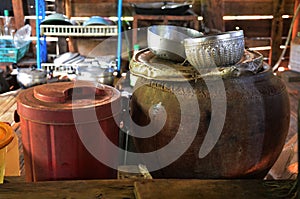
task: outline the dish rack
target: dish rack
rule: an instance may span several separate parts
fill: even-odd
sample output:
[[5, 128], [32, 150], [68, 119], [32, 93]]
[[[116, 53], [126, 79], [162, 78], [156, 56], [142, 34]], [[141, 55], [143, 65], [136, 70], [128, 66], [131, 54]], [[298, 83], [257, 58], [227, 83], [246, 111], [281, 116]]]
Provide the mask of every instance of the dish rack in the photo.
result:
[[114, 36], [116, 35], [118, 30], [116, 25], [109, 25], [83, 26], [75, 26], [69, 25], [71, 26], [61, 25], [40, 25], [40, 27], [41, 35], [50, 36], [98, 36], [96, 37], [103, 36]]

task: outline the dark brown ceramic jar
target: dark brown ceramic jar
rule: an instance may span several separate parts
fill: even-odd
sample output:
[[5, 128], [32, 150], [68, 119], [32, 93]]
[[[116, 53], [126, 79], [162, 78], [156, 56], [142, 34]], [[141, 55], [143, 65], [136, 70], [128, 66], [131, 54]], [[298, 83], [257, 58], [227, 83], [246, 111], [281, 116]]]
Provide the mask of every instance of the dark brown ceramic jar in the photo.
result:
[[[192, 70], [182, 70], [182, 77], [185, 81], [177, 77], [175, 73], [160, 73], [155, 60], [150, 55], [148, 63], [146, 54], [150, 52], [145, 51], [139, 55], [143, 59], [135, 59], [131, 65], [132, 74], [139, 76], [131, 101], [131, 113], [133, 121], [138, 125], [143, 126], [151, 123], [150, 117], [155, 128], [155, 122], [163, 120], [154, 118], [163, 118], [161, 113], [166, 112], [165, 123], [158, 133], [148, 138], [134, 138], [135, 145], [139, 153], [148, 153], [162, 149], [167, 145], [173, 142], [180, 131], [183, 135], [181, 139], [177, 139], [175, 143], [178, 147], [186, 144], [187, 140], [192, 140], [184, 152], [177, 159], [167, 166], [151, 173], [156, 178], [263, 178], [275, 162], [283, 147], [288, 131], [290, 114], [288, 93], [284, 84], [278, 77], [274, 76], [271, 69], [266, 64], [254, 74], [230, 75], [226, 76], [218, 74], [212, 74], [190, 75]], [[161, 164], [173, 154], [170, 153], [158, 153], [154, 164]], [[197, 126], [194, 122], [193, 113], [199, 109], [199, 121]], [[153, 107], [163, 107], [164, 111], [153, 111]], [[221, 79], [222, 86], [216, 86], [216, 81]], [[134, 127], [132, 131], [137, 134], [143, 134], [142, 130], [136, 133]], [[143, 70], [137, 69], [142, 65], [147, 68]], [[145, 161], [145, 165], [153, 163]], [[194, 99], [198, 100], [195, 107]], [[152, 71], [156, 71], [156, 77]], [[153, 118], [152, 114], [158, 114]], [[196, 131], [195, 136], [192, 134]], [[249, 62], [245, 65], [253, 63]]]

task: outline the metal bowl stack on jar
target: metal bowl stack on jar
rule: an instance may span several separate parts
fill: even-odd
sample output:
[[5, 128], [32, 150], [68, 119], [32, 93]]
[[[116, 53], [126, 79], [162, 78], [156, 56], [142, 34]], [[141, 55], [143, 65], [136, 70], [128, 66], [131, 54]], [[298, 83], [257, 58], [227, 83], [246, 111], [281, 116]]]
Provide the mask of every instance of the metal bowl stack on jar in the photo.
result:
[[199, 70], [199, 69], [215, 67], [230, 66], [235, 64], [239, 62], [244, 54], [244, 37], [243, 30], [239, 30], [237, 31], [229, 31], [211, 35], [207, 35], [202, 37], [196, 38], [188, 38], [184, 40], [185, 54], [186, 52], [187, 59], [192, 66]]

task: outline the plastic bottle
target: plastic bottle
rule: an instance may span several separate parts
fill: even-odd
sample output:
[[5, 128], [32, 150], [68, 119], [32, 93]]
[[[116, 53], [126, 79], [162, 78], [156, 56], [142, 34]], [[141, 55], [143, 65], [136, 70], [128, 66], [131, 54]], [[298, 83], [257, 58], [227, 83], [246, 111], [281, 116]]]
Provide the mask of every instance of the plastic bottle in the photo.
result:
[[11, 35], [10, 26], [10, 21], [9, 12], [8, 10], [4, 10], [4, 26], [3, 35]]
[[26, 24], [26, 25], [18, 29], [14, 35], [14, 43], [15, 47], [19, 48], [20, 47], [21, 47], [30, 40], [31, 31], [32, 29], [30, 25], [28, 24]]
[[300, 32], [298, 32], [297, 36], [291, 41], [290, 56], [289, 65], [289, 69], [299, 72], [300, 72]]
[[134, 54], [133, 52], [134, 55], [138, 52], [140, 47], [139, 44], [135, 44], [134, 47]]

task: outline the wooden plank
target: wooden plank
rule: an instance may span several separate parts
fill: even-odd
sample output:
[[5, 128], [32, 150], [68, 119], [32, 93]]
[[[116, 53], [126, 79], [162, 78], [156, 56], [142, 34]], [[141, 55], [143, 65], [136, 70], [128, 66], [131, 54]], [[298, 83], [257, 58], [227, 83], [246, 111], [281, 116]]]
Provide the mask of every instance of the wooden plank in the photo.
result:
[[[144, 199], [152, 198], [150, 199], [170, 198], [174, 199], [181, 198], [202, 198], [217, 199], [230, 198], [257, 199], [264, 198], [277, 199], [280, 193], [282, 196], [287, 195], [292, 186], [295, 181], [286, 180], [282, 181], [245, 180], [198, 180], [194, 179], [188, 180], [161, 179], [149, 180], [88, 180], [66, 181], [54, 181], [30, 183], [25, 183], [15, 177], [6, 177], [6, 183], [0, 185], [0, 198], [11, 199], [19, 198], [30, 199], [38, 199], [42, 198], [53, 199], [59, 199], [68, 198], [77, 199], [93, 198], [98, 199], [103, 198], [129, 199], [133, 198]], [[288, 196], [285, 198], [292, 198]]]
[[56, 12], [65, 14], [66, 9], [65, 5], [66, 7], [66, 1], [64, 0], [56, 0], [55, 2], [55, 6]]
[[16, 109], [16, 101], [15, 97], [19, 92], [21, 90], [15, 90], [17, 91], [12, 91], [4, 93], [0, 95], [0, 106], [1, 104], [0, 113], [0, 121], [7, 122], [11, 123], [11, 125], [14, 121], [14, 117], [13, 116], [14, 112]]
[[49, 182], [27, 183], [5, 183], [0, 186], [0, 198], [11, 199], [21, 198], [26, 199], [39, 199], [43, 198], [52, 199], [64, 199], [68, 198], [77, 199], [102, 199], [106, 198], [127, 199], [134, 199], [133, 187], [133, 181], [127, 180], [78, 180], [76, 181], [53, 181]]
[[[226, 20], [225, 23], [225, 30], [235, 30], [236, 26], [237, 27], [245, 31], [244, 32], [245, 37], [270, 37], [271, 33], [272, 25], [272, 20], [268, 19], [262, 19], [258, 20]], [[291, 23], [291, 19], [283, 19], [283, 28], [281, 37], [287, 36], [289, 27]]]
[[264, 38], [260, 39], [261, 38], [256, 38], [252, 37], [254, 38], [245, 38], [245, 46], [246, 48], [253, 47], [266, 46], [270, 46], [270, 38], [266, 38], [268, 37]]
[[224, 31], [225, 29], [224, 20], [223, 22], [224, 10], [224, 4], [223, 0], [212, 0], [208, 1], [204, 0], [201, 0], [201, 14], [203, 17], [203, 19], [204, 27], [209, 29], [210, 30], [215, 30]]
[[[298, 13], [297, 17], [295, 19], [293, 26], [292, 34], [292, 38], [290, 39], [294, 39], [297, 35], [297, 34], [299, 31], [299, 27], [300, 23], [299, 22], [300, 18], [300, 14]], [[294, 7], [294, 12], [295, 14], [298, 6], [299, 6], [300, 2], [300, 0], [295, 0]]]
[[15, 97], [13, 96], [8, 96], [10, 97], [6, 97], [5, 100], [1, 105], [0, 115], [2, 115], [9, 110], [11, 106], [15, 103]]
[[[224, 0], [225, 7], [224, 14], [225, 15], [234, 15], [232, 16], [239, 15], [273, 15], [273, 0]], [[285, 4], [284, 5], [284, 14], [289, 15], [293, 15], [294, 0], [286, 0]]]
[[274, 0], [274, 8], [272, 24], [271, 33], [271, 48], [269, 58], [269, 65], [274, 66], [278, 60], [281, 54], [280, 46], [282, 42], [283, 23], [283, 19], [282, 18], [285, 0]]
[[[273, 15], [273, 0], [247, 0], [243, 1], [237, 0], [223, 0], [224, 4], [224, 15]], [[117, 0], [105, 0], [101, 1], [97, 0], [92, 0], [87, 2], [86, 0], [68, 0], [72, 8], [71, 10], [74, 16], [84, 16], [85, 13], [88, 16], [92, 15], [109, 16], [116, 16]], [[123, 9], [127, 15], [132, 16], [133, 10], [129, 4], [132, 3], [145, 3], [145, 0], [123, 0]], [[294, 5], [294, 0], [286, 0], [284, 7], [284, 14], [293, 15]], [[194, 1], [192, 9], [194, 10], [196, 14], [201, 15], [201, 1]], [[184, 0], [174, 0], [171, 2], [182, 3], [187, 2]], [[152, 2], [157, 2], [157, 0], [148, 0], [147, 3]], [[216, 14], [217, 12], [213, 12]]]
[[[252, 37], [250, 38], [245, 38], [245, 46], [248, 47], [261, 47], [268, 46], [270, 47], [271, 38], [268, 38]], [[282, 38], [282, 44], [280, 45], [284, 45], [286, 41], [286, 39], [284, 38]], [[288, 47], [285, 56], [289, 55], [289, 45]]]
[[[231, 198], [252, 199], [273, 198], [271, 199], [282, 198], [280, 194], [286, 195], [288, 199], [289, 197], [288, 191], [292, 188], [294, 181], [286, 181], [278, 182], [272, 181], [250, 180], [173, 180], [170, 179], [166, 180], [149, 180], [137, 181], [134, 183], [135, 189], [135, 194], [137, 199], [151, 199], [170, 198], [174, 199], [191, 198], [195, 199], [196, 198], [202, 199], [203, 198], [216, 199]], [[280, 188], [284, 186], [288, 187], [288, 189]], [[277, 186], [277, 190], [273, 188]]]
[[23, 1], [21, 0], [12, 0], [13, 12], [14, 12], [15, 24], [15, 28], [18, 29], [22, 27], [23, 25], [24, 27], [24, 18]]
[[[224, 2], [224, 15], [273, 15], [273, 0], [246, 0], [242, 1], [238, 0], [224, 0], [222, 1], [218, 1], [218, 3]], [[72, 10], [76, 16], [83, 16], [85, 12], [87, 14], [91, 13], [102, 16], [116, 15], [117, 1], [113, 0], [105, 0], [101, 1], [97, 0], [92, 0], [87, 2], [86, 0], [70, 0], [70, 5], [72, 6]], [[286, 0], [284, 7], [284, 14], [293, 15], [294, 0]], [[145, 3], [145, 0], [124, 0], [123, 3], [124, 7], [133, 11], [133, 9], [130, 9], [130, 3]], [[192, 9], [194, 10], [196, 14], [201, 15], [201, 1], [194, 1]], [[185, 0], [174, 0], [171, 2], [182, 3], [187, 2]], [[148, 0], [147, 3], [152, 2], [157, 2], [157, 0]], [[126, 14], [132, 15], [132, 12], [128, 12], [126, 9]], [[104, 9], [109, 7], [106, 6], [110, 4], [110, 8], [107, 10]], [[219, 14], [217, 13], [221, 10], [218, 10], [218, 12], [214, 11], [215, 14]], [[210, 1], [207, 1], [203, 4], [206, 4], [206, 2], [210, 3]]]
[[69, 17], [73, 16], [80, 17], [100, 16], [105, 17], [111, 16], [115, 16], [117, 15], [116, 11], [117, 7], [117, 5], [116, 1], [107, 0], [103, 1], [95, 0], [88, 1], [76, 0], [66, 0], [66, 15]]

